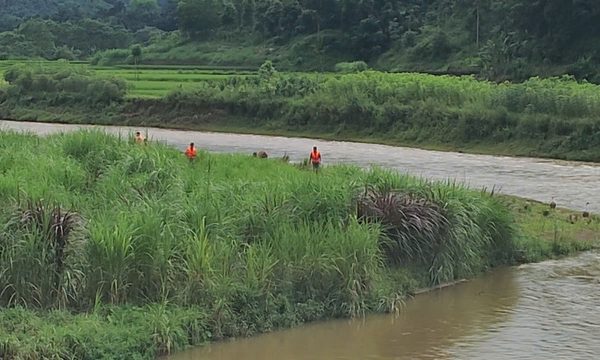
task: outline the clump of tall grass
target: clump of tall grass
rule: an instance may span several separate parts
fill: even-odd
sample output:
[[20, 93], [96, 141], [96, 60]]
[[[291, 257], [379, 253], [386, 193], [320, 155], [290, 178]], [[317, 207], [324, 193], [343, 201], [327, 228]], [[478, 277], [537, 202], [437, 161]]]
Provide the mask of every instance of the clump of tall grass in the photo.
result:
[[82, 220], [77, 213], [63, 209], [57, 205], [52, 206], [40, 201], [30, 202], [22, 209], [16, 210], [14, 216], [4, 227], [0, 252], [0, 258], [2, 262], [2, 274], [0, 300], [7, 305], [29, 305], [43, 307], [62, 307], [77, 304], [81, 291], [83, 276], [82, 270], [85, 265], [86, 259], [84, 255], [85, 237]]
[[432, 258], [439, 242], [447, 236], [449, 229], [449, 222], [437, 204], [430, 202], [426, 199], [400, 193], [388, 192], [380, 193], [373, 191], [367, 191], [358, 201], [358, 217], [365, 220], [380, 222], [383, 226], [387, 239], [382, 245], [389, 259], [396, 264], [400, 264], [404, 261], [424, 260]]
[[448, 183], [444, 185], [421, 183], [420, 189], [412, 193], [404, 192], [390, 188], [392, 184], [384, 182], [378, 184], [381, 190], [376, 188], [368, 189], [359, 196], [357, 209], [359, 218], [367, 222], [376, 222], [382, 225], [383, 233], [381, 245], [390, 263], [397, 265], [418, 265], [427, 269], [431, 283], [439, 283], [470, 275], [492, 266], [510, 261], [514, 250], [513, 245], [514, 229], [511, 225], [514, 221], [502, 204], [484, 192], [474, 196], [472, 192], [463, 187]]

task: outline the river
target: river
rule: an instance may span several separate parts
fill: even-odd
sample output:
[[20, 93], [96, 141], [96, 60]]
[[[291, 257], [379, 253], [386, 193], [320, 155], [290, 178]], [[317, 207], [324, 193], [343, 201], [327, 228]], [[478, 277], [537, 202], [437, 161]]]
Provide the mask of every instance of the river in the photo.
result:
[[[247, 359], [320, 360], [339, 359], [350, 360], [369, 359], [388, 360], [411, 359], [596, 359], [600, 353], [600, 253], [590, 252], [572, 258], [497, 270], [474, 280], [450, 288], [421, 295], [409, 301], [399, 316], [370, 316], [364, 319], [331, 321], [244, 339], [213, 344], [173, 356], [171, 360], [228, 360]], [[548, 202], [554, 196], [559, 206], [582, 210], [589, 201], [591, 211], [600, 211], [600, 193], [596, 189], [600, 179], [600, 165], [587, 163], [438, 152], [379, 145], [291, 138], [152, 129], [139, 129], [148, 132], [152, 139], [166, 142], [181, 148], [193, 141], [200, 147], [211, 151], [249, 153], [263, 149], [273, 156], [282, 156], [285, 152], [294, 160], [305, 158], [313, 145], [319, 146], [326, 163], [353, 163], [364, 167], [376, 165], [434, 179], [452, 179], [477, 188], [499, 189], [504, 193]], [[92, 127], [88, 126], [12, 122], [0, 121], [0, 128], [30, 131], [41, 135]], [[101, 127], [107, 131], [127, 135], [138, 129], [121, 127]]]
[[239, 340], [217, 343], [172, 356], [170, 360], [258, 360], [269, 359], [292, 360], [361, 360], [371, 359], [384, 360], [435, 359], [597, 359], [600, 349], [600, 253], [587, 253], [573, 258], [498, 270], [474, 280], [442, 290], [420, 295], [407, 303], [399, 316], [370, 316], [363, 319], [324, 322]]
[[249, 154], [256, 151], [265, 150], [272, 156], [280, 157], [287, 153], [293, 161], [298, 161], [307, 157], [313, 145], [318, 146], [323, 156], [324, 164], [351, 163], [366, 167], [375, 165], [413, 174], [431, 179], [442, 180], [450, 179], [465, 183], [475, 188], [497, 189], [506, 194], [519, 196], [549, 203], [553, 196], [559, 206], [577, 210], [585, 209], [586, 203], [590, 201], [589, 209], [595, 212], [600, 212], [600, 192], [596, 191], [600, 180], [600, 164], [528, 158], [519, 158], [432, 151], [382, 145], [282, 137], [173, 130], [153, 128], [136, 128], [109, 126], [72, 125], [0, 121], [0, 128], [34, 132], [41, 135], [87, 128], [101, 128], [109, 132], [124, 135], [130, 135], [135, 131], [148, 132], [150, 139], [166, 142], [182, 149], [192, 141], [200, 148], [217, 152], [239, 152]]

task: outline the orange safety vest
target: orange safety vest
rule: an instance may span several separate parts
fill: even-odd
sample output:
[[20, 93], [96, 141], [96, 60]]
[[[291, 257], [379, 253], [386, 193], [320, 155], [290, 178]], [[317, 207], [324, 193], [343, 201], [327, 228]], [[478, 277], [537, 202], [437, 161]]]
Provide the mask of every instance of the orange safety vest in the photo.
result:
[[320, 164], [321, 160], [321, 155], [319, 151], [313, 152], [315, 151], [311, 151], [310, 158], [310, 159], [313, 164]]
[[188, 147], [185, 152], [185, 155], [190, 159], [194, 159], [196, 157], [197, 153], [197, 149], [195, 148], [196, 147], [192, 148], [188, 146]]

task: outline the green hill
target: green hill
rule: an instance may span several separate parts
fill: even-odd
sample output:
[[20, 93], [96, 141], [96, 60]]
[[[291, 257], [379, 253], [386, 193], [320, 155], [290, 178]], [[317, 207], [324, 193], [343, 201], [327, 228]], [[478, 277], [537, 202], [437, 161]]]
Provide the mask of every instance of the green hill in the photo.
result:
[[[15, 19], [19, 19], [17, 29], [0, 34], [0, 58], [42, 57], [51, 59], [68, 57], [86, 59], [94, 52], [140, 44], [146, 47], [144, 61], [150, 64], [179, 64], [255, 66], [270, 58], [278, 68], [292, 70], [332, 70], [337, 62], [365, 61], [372, 67], [385, 70], [454, 73], [476, 73], [491, 79], [525, 79], [533, 75], [554, 75], [567, 73], [597, 82], [600, 48], [596, 45], [600, 37], [600, 2], [592, 0], [431, 0], [369, 0], [190, 0], [20, 1], [5, 1], [5, 10], [0, 18], [0, 29], [10, 29]], [[128, 51], [99, 53], [95, 60], [105, 63], [122, 63], [127, 61]], [[112, 39], [117, 33], [122, 41], [97, 45], [97, 31], [88, 31], [87, 18], [92, 18], [102, 30], [101, 39]], [[62, 41], [62, 33], [90, 37], [82, 49], [79, 43]], [[35, 44], [36, 34], [47, 34], [51, 37], [46, 50]], [[36, 16], [45, 18], [43, 26], [38, 24], [41, 20], [30, 18]], [[37, 22], [37, 28], [28, 32], [31, 22]], [[48, 51], [63, 48], [62, 52]]]

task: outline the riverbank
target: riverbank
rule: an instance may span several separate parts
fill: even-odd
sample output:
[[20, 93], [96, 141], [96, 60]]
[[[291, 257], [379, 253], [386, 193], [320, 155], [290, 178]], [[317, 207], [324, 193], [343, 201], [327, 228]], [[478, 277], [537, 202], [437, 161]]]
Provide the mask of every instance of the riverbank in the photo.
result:
[[[178, 151], [162, 145], [136, 146], [105, 134], [81, 132], [44, 138], [1, 132], [3, 146], [0, 197], [6, 205], [0, 212], [4, 245], [0, 250], [3, 277], [0, 318], [0, 356], [12, 357], [147, 358], [226, 337], [246, 336], [316, 320], [400, 310], [402, 300], [422, 287], [474, 276], [497, 265], [540, 260], [591, 248], [597, 244], [599, 220], [569, 222], [567, 210], [549, 211], [547, 205], [469, 190], [457, 185], [429, 182], [381, 170], [364, 171], [348, 166], [325, 167], [319, 177], [307, 170], [275, 160], [264, 160], [238, 155], [202, 154], [195, 164], [188, 164]], [[419, 223], [401, 216], [398, 210], [415, 215]], [[48, 230], [59, 228], [62, 235]]]
[[[7, 119], [76, 123], [153, 126], [171, 128], [276, 135], [308, 136], [314, 138], [359, 141], [433, 149], [500, 155], [538, 157], [596, 162], [600, 161], [600, 141], [597, 135], [600, 125], [594, 116], [600, 111], [600, 102], [596, 95], [600, 89], [597, 85], [577, 82], [567, 77], [548, 79], [533, 78], [523, 83], [492, 83], [468, 77], [437, 76], [420, 74], [395, 74], [370, 71], [356, 74], [280, 74], [267, 64], [253, 77], [233, 76], [220, 80], [200, 82], [193, 87], [182, 87], [162, 97], [150, 99], [130, 98], [122, 81], [98, 78], [92, 73], [75, 74], [81, 82], [75, 90], [69, 77], [63, 77], [70, 70], [51, 67], [41, 70], [15, 68], [7, 72], [9, 86], [0, 91], [0, 117]], [[52, 89], [43, 88], [43, 84], [51, 78]]]
[[188, 115], [180, 117], [174, 113], [162, 114], [158, 113], [146, 114], [127, 113], [118, 107], [109, 112], [109, 117], [98, 114], [91, 115], [84, 111], [75, 109], [59, 110], [48, 108], [44, 109], [24, 108], [2, 113], [2, 119], [12, 121], [52, 123], [61, 124], [77, 124], [152, 127], [166, 129], [254, 135], [277, 136], [316, 139], [332, 141], [348, 141], [369, 144], [378, 144], [428, 150], [465, 153], [469, 154], [535, 158], [574, 161], [599, 162], [596, 154], [589, 152], [562, 152], [558, 153], [541, 149], [525, 141], [509, 141], [497, 143], [482, 141], [460, 144], [451, 144], [440, 142], [399, 140], [388, 134], [363, 134], [354, 131], [342, 132], [333, 132], [316, 129], [303, 129], [293, 130], [273, 127], [272, 125], [254, 125], [255, 119], [224, 115], [223, 113], [208, 111], [204, 114], [200, 114], [201, 122], [195, 121]]

